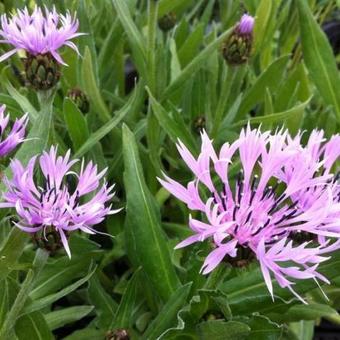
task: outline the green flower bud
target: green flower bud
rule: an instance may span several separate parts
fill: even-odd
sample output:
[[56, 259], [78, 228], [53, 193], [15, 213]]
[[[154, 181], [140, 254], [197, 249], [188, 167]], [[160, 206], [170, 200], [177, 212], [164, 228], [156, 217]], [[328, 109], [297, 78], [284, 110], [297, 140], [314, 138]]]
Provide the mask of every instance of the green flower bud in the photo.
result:
[[74, 88], [69, 90], [67, 96], [76, 104], [80, 111], [84, 114], [88, 113], [89, 111], [90, 106], [88, 97], [87, 96], [81, 89], [77, 88]]
[[168, 13], [159, 19], [158, 23], [159, 27], [162, 31], [166, 32], [172, 29], [176, 24], [176, 14], [173, 12], [168, 12]]
[[59, 82], [60, 78], [60, 66], [58, 62], [54, 59], [50, 53], [45, 54], [31, 55], [30, 53], [25, 60], [25, 68], [26, 82], [36, 90], [46, 91], [54, 87]]
[[234, 29], [230, 36], [223, 42], [222, 47], [222, 54], [227, 63], [231, 65], [240, 65], [248, 61], [251, 53], [252, 48], [253, 36], [253, 32], [254, 18], [246, 14], [242, 16], [241, 20]]

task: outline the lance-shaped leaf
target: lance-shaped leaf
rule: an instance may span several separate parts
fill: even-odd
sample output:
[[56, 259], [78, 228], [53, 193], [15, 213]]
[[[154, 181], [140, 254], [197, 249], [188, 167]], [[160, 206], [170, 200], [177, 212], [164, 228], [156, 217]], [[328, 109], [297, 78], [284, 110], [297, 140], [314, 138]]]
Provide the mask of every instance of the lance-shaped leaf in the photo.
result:
[[144, 335], [144, 339], [154, 339], [161, 335], [164, 331], [173, 325], [179, 310], [185, 303], [188, 295], [190, 291], [191, 285], [193, 283], [189, 283], [179, 288], [178, 288], [168, 301], [163, 307], [158, 315], [148, 327]]
[[148, 189], [145, 180], [136, 142], [133, 133], [129, 130], [127, 126], [123, 126], [123, 149], [125, 169], [124, 178], [125, 187], [127, 194], [127, 208], [126, 227], [125, 232], [128, 254], [135, 266], [141, 265], [154, 287], [162, 299], [167, 300], [180, 284], [174, 268], [172, 264], [164, 232], [161, 228], [161, 224], [159, 211], [155, 201]]
[[333, 53], [326, 36], [313, 17], [307, 1], [295, 1], [298, 9], [301, 37], [301, 41], [304, 59], [309, 72], [310, 76], [318, 89], [326, 104], [333, 106], [339, 118], [340, 118], [340, 95], [339, 91], [340, 83], [340, 79], [337, 65]]

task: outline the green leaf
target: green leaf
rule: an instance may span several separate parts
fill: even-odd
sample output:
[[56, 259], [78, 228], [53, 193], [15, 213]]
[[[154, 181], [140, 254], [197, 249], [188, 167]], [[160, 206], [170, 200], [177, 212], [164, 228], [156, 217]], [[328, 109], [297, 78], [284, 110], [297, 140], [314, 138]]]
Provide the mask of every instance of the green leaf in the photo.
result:
[[332, 49], [325, 34], [319, 26], [313, 17], [307, 1], [295, 1], [299, 14], [299, 19], [303, 54], [306, 66], [313, 81], [318, 89], [326, 104], [333, 106], [338, 117], [340, 120], [340, 95], [339, 91], [340, 85], [340, 81], [338, 69], [333, 53]]
[[81, 145], [83, 145], [87, 140], [89, 136], [89, 132], [86, 120], [84, 116], [77, 106], [73, 101], [68, 98], [65, 98], [63, 106], [63, 113], [66, 124], [67, 129], [73, 144], [74, 150], [79, 149]]
[[105, 338], [105, 334], [106, 332], [92, 328], [87, 327], [87, 328], [80, 330], [75, 331], [75, 332], [68, 336], [63, 339], [65, 340], [100, 340]]
[[181, 72], [171, 83], [165, 90], [164, 95], [163, 93], [163, 98], [167, 98], [171, 95], [183, 85], [187, 80], [191, 78], [194, 73], [201, 68], [208, 59], [212, 52], [216, 50], [227, 36], [231, 33], [232, 29], [227, 30], [229, 31], [224, 32], [217, 38], [208, 45], [193, 59], [191, 61]]
[[44, 250], [38, 249], [35, 255], [33, 263], [33, 268], [28, 271], [26, 276], [23, 282], [20, 286], [18, 293], [6, 316], [5, 320], [1, 326], [0, 331], [0, 339], [6, 339], [11, 333], [16, 322], [22, 311], [27, 300], [28, 300], [29, 294], [33, 286], [35, 280], [44, 266], [48, 258], [49, 254]]
[[77, 151], [74, 156], [76, 158], [83, 156], [87, 152], [97, 143], [114, 129], [127, 115], [132, 113], [136, 110], [141, 98], [143, 95], [143, 91], [141, 85], [138, 85], [135, 91], [135, 94], [131, 96], [127, 102], [121, 109], [116, 112], [112, 118], [108, 121], [100, 128], [89, 136], [85, 142]]
[[169, 114], [162, 106], [153, 96], [148, 89], [149, 96], [151, 103], [153, 111], [163, 129], [164, 129], [175, 144], [179, 139], [192, 151], [197, 149], [195, 141], [191, 134], [191, 133], [183, 122], [173, 119]]
[[187, 1], [179, 0], [160, 0], [159, 3], [158, 17], [160, 18], [161, 17], [168, 13], [168, 12], [173, 11], [178, 7], [182, 6], [184, 2], [188, 2]]
[[232, 317], [228, 303], [227, 298], [225, 294], [217, 290], [204, 289], [200, 289], [191, 299], [189, 305], [184, 306], [177, 314], [177, 319], [178, 321], [176, 326], [166, 330], [160, 337], [162, 339], [176, 339], [181, 336], [187, 332], [189, 333], [191, 337], [197, 338], [196, 333], [194, 330], [197, 324], [197, 320], [202, 319], [207, 313], [209, 309], [222, 313], [227, 320]]
[[316, 320], [323, 317], [330, 316], [338, 315], [337, 311], [329, 306], [328, 305], [312, 303], [307, 305], [298, 304], [291, 307], [283, 314], [277, 314], [273, 315], [275, 321], [280, 322], [291, 322], [303, 320]]
[[55, 292], [63, 288], [73, 280], [82, 276], [86, 274], [90, 264], [90, 257], [81, 257], [77, 256], [70, 259], [66, 257], [61, 258], [56, 261], [50, 262], [46, 265], [37, 278], [34, 287], [30, 293], [30, 298], [33, 300], [37, 300], [45, 296]]
[[51, 340], [55, 338], [54, 337], [51, 332], [46, 322], [42, 313], [38, 312], [34, 312], [23, 316], [18, 320], [15, 326], [15, 332], [18, 338], [21, 339], [47, 340]]
[[0, 281], [0, 325], [2, 325], [11, 306], [12, 306], [18, 292], [18, 288], [16, 282], [12, 280], [8, 279], [4, 279]]
[[248, 326], [250, 326], [251, 330], [249, 335], [249, 339], [254, 340], [276, 340], [281, 339], [281, 336], [283, 331], [283, 327], [273, 322], [269, 319], [265, 317], [261, 316], [253, 316], [253, 317], [248, 320], [250, 321], [247, 321]]
[[135, 306], [137, 295], [138, 283], [140, 276], [140, 269], [134, 273], [132, 277], [129, 281], [126, 288], [113, 321], [112, 322], [109, 328], [110, 329], [114, 327], [115, 329], [122, 328], [130, 328], [132, 325], [132, 319], [131, 317]]
[[174, 268], [172, 264], [164, 233], [161, 227], [159, 210], [153, 197], [149, 191], [146, 185], [135, 139], [131, 131], [124, 124], [123, 129], [123, 149], [125, 169], [124, 176], [124, 181], [127, 194], [127, 207], [126, 228], [125, 228], [128, 253], [135, 265], [141, 265], [160, 296], [166, 301], [180, 284]]
[[301, 322], [293, 323], [289, 324], [289, 329], [291, 332], [290, 337], [287, 339], [292, 340], [311, 340], [313, 339], [315, 324], [313, 321], [299, 321]]
[[96, 267], [95, 266], [92, 270], [90, 269], [87, 275], [86, 276], [67, 287], [57, 292], [31, 302], [27, 304], [23, 312], [26, 314], [34, 311], [39, 310], [49, 305], [74, 291], [89, 280], [94, 273], [96, 269]]
[[256, 12], [256, 18], [254, 28], [254, 51], [258, 52], [264, 41], [270, 24], [270, 21], [276, 18], [272, 15], [272, 10], [274, 3], [272, 0], [261, 0], [261, 1], [258, 6]]
[[290, 57], [286, 55], [278, 58], [257, 78], [255, 82], [244, 95], [242, 102], [239, 109], [238, 117], [242, 117], [250, 111], [258, 103], [263, 101], [266, 93], [266, 88], [273, 94], [278, 87], [283, 77], [284, 72], [286, 68], [287, 63]]
[[228, 321], [228, 322], [217, 320], [212, 320], [214, 321], [209, 321], [201, 323], [197, 326], [197, 329], [200, 339], [229, 340], [238, 340], [245, 339], [248, 335], [251, 329], [245, 323], [234, 321]]
[[[53, 113], [53, 104], [54, 94], [44, 92], [40, 94], [41, 111], [39, 113], [38, 118], [34, 122], [32, 127], [29, 133], [26, 138], [30, 142], [23, 143], [18, 151], [15, 155], [16, 159], [20, 160], [24, 165], [28, 163], [32, 156], [39, 154], [46, 149], [49, 139], [52, 127]], [[8, 170], [6, 170], [7, 175]]]
[[12, 271], [13, 266], [17, 263], [24, 250], [24, 247], [28, 240], [28, 237], [26, 233], [22, 232], [19, 228], [13, 227], [7, 238], [4, 243], [0, 251], [0, 280], [6, 278], [8, 274]]
[[54, 330], [58, 328], [62, 327], [67, 324], [72, 323], [81, 319], [87, 315], [92, 311], [94, 307], [92, 306], [75, 306], [71, 307], [65, 308], [48, 313], [45, 315], [45, 319], [48, 326], [51, 330]]
[[178, 56], [175, 40], [172, 38], [170, 41], [169, 46], [170, 44], [169, 49], [171, 53], [171, 75], [170, 77], [171, 81], [173, 80], [180, 74], [181, 70], [181, 66], [179, 61]]
[[235, 127], [247, 125], [248, 121], [251, 124], [272, 123], [276, 123], [281, 121], [285, 121], [293, 117], [298, 117], [303, 114], [304, 111], [310, 100], [310, 99], [305, 102], [298, 105], [288, 110], [283, 112], [270, 114], [265, 116], [261, 116], [243, 120], [236, 123], [231, 126]]
[[95, 275], [89, 280], [88, 294], [90, 303], [94, 305], [96, 310], [96, 314], [98, 318], [98, 327], [104, 329], [108, 329], [114, 319], [118, 306], [118, 305], [106, 291], [105, 291], [96, 275]]
[[[288, 289], [279, 287], [274, 278], [271, 279], [274, 287], [275, 303], [272, 300], [265, 283], [261, 272], [259, 268], [256, 266], [223, 283], [219, 288], [227, 295], [230, 306], [234, 314], [244, 314], [248, 315], [254, 312], [264, 312], [269, 313], [275, 309], [275, 308], [285, 306], [284, 310], [286, 310], [290, 307], [285, 300], [290, 300], [294, 297]], [[336, 253], [333, 253], [332, 258], [318, 267], [318, 271], [331, 281], [340, 278], [340, 270], [338, 266], [340, 265], [340, 254]], [[300, 280], [294, 284], [294, 289], [298, 294], [303, 295], [307, 292], [318, 287], [313, 280]]]
[[111, 119], [110, 113], [102, 97], [96, 81], [95, 74], [94, 75], [91, 53], [88, 47], [86, 47], [82, 64], [82, 69], [83, 87], [85, 92], [89, 96], [91, 103], [93, 107], [93, 111], [97, 113], [100, 119], [105, 122]]
[[9, 81], [6, 81], [5, 84], [7, 91], [12, 98], [18, 103], [21, 108], [25, 113], [28, 112], [32, 120], [35, 121], [39, 115], [37, 111], [25, 96], [21, 95], [12, 85]]
[[125, 0], [112, 0], [118, 16], [125, 30], [127, 35], [130, 42], [131, 49], [133, 50], [138, 69], [143, 75], [146, 79], [147, 75], [145, 64], [146, 56], [145, 43], [141, 34], [140, 33], [133, 20], [128, 6]]
[[178, 52], [178, 56], [180, 63], [183, 67], [187, 65], [192, 60], [193, 60], [199, 49], [199, 48], [203, 41], [204, 33], [204, 26], [203, 24], [199, 24], [193, 31], [186, 40]]
[[192, 283], [188, 283], [180, 287], [176, 290], [167, 302], [160, 311], [156, 318], [152, 322], [148, 327], [143, 336], [146, 339], [155, 339], [159, 337], [165, 330], [172, 326], [176, 318], [178, 311], [182, 308], [185, 303], [191, 288]]

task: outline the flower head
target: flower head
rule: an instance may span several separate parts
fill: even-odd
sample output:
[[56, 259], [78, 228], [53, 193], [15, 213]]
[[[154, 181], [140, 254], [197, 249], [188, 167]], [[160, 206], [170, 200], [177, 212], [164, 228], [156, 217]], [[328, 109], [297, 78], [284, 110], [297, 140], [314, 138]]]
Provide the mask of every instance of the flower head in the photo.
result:
[[[19, 160], [13, 160], [10, 165], [12, 173], [12, 179], [5, 178], [4, 182], [8, 190], [3, 195], [4, 202], [0, 204], [0, 207], [14, 207], [20, 219], [15, 225], [22, 230], [29, 233], [35, 233], [52, 229], [57, 232], [69, 258], [71, 255], [67, 239], [68, 232], [79, 230], [89, 234], [95, 234], [93, 226], [103, 221], [106, 216], [117, 212], [120, 210], [112, 210], [111, 206], [107, 204], [113, 196], [113, 186], [108, 187], [107, 183], [100, 184], [106, 170], [98, 173], [97, 166], [90, 162], [86, 165], [82, 161], [79, 175], [71, 169], [78, 160], [70, 160], [70, 151], [63, 157], [57, 155], [57, 148], [52, 146], [49, 152], [44, 152], [39, 158], [37, 164], [37, 157], [32, 157], [27, 166], [23, 166]], [[34, 177], [36, 168], [40, 169], [43, 184], [40, 186]]]
[[50, 12], [46, 7], [44, 11], [40, 7], [35, 7], [33, 13], [29, 14], [28, 9], [18, 10], [16, 15], [9, 18], [5, 14], [1, 16], [1, 27], [0, 34], [3, 39], [1, 42], [11, 44], [14, 48], [0, 57], [0, 61], [3, 61], [21, 49], [23, 49], [30, 55], [51, 54], [56, 61], [61, 64], [65, 64], [58, 51], [64, 45], [73, 49], [78, 53], [78, 49], [71, 39], [82, 35], [82, 33], [77, 33], [79, 23], [77, 19], [67, 12], [65, 16], [57, 13], [55, 7]]
[[[206, 217], [204, 221], [190, 217], [189, 225], [195, 234], [181, 242], [177, 248], [210, 239], [214, 248], [203, 264], [202, 270], [205, 275], [213, 270], [223, 259], [236, 258], [242, 259], [242, 254], [250, 254], [259, 261], [266, 284], [273, 297], [271, 278], [273, 275], [281, 287], [286, 287], [294, 293], [292, 280], [311, 278], [328, 282], [317, 270], [318, 265], [327, 259], [323, 254], [335, 248], [325, 237], [340, 237], [340, 224], [336, 229], [328, 218], [330, 212], [338, 208], [332, 197], [332, 188], [329, 184], [329, 175], [325, 173], [315, 177], [315, 164], [303, 161], [299, 158], [305, 152], [302, 147], [296, 148], [287, 132], [282, 130], [273, 134], [252, 130], [248, 127], [233, 144], [223, 144], [219, 153], [215, 151], [207, 134], [203, 131], [201, 151], [197, 160], [180, 140], [177, 146], [182, 158], [194, 175], [194, 179], [188, 183], [186, 187], [168, 177], [159, 180], [167, 190], [188, 205], [189, 209], [201, 211]], [[314, 190], [316, 186], [323, 188], [310, 204], [302, 208], [298, 197], [299, 193]], [[230, 175], [230, 165], [236, 159], [240, 159], [241, 169], [235, 178]], [[301, 232], [306, 232], [312, 241], [296, 241]], [[324, 237], [315, 242], [311, 242], [319, 236]]]
[[17, 147], [21, 143], [24, 141], [25, 133], [25, 129], [28, 122], [28, 114], [26, 114], [19, 119], [16, 119], [11, 129], [9, 129], [5, 136], [6, 129], [9, 123], [9, 114], [5, 115], [6, 106], [2, 105], [0, 108], [0, 156], [3, 157], [7, 155]]

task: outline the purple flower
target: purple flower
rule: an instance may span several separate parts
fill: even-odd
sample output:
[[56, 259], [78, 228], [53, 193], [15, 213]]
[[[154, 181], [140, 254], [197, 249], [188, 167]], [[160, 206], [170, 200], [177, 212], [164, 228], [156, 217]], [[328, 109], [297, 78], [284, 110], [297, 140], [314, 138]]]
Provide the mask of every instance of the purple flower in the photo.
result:
[[[328, 282], [317, 270], [318, 265], [327, 259], [323, 254], [338, 248], [337, 242], [331, 243], [329, 237], [340, 238], [340, 225], [334, 226], [335, 221], [329, 218], [332, 211], [339, 210], [339, 203], [335, 201], [332, 192], [333, 188], [330, 180], [332, 176], [326, 172], [315, 175], [319, 166], [317, 162], [303, 161], [304, 157], [311, 158], [297, 139], [291, 139], [287, 131], [278, 131], [274, 134], [252, 130], [248, 126], [247, 130], [242, 130], [239, 138], [232, 144], [223, 144], [218, 155], [213, 149], [212, 142], [204, 131], [201, 136], [202, 140], [201, 151], [197, 160], [180, 140], [177, 146], [182, 159], [194, 174], [194, 179], [185, 186], [168, 177], [159, 180], [163, 187], [187, 205], [189, 209], [201, 211], [206, 218], [203, 222], [190, 216], [189, 225], [194, 234], [177, 245], [176, 249], [209, 239], [214, 248], [204, 262], [202, 270], [205, 275], [213, 270], [223, 259], [242, 259], [242, 254], [249, 253], [259, 261], [264, 278], [269, 291], [273, 297], [272, 280], [273, 276], [281, 287], [286, 287], [303, 301], [293, 290], [294, 280], [311, 278]], [[332, 139], [332, 145], [325, 146], [323, 153], [327, 153], [327, 161], [321, 163], [328, 166], [336, 156], [336, 143]], [[308, 205], [301, 206], [300, 197], [301, 193], [307, 194], [317, 188], [322, 188]], [[241, 168], [235, 179], [229, 175], [229, 169], [234, 160], [240, 160]], [[310, 240], [298, 241], [303, 232], [307, 234]]]
[[253, 31], [254, 23], [255, 21], [253, 17], [247, 14], [244, 14], [241, 18], [240, 22], [238, 23], [237, 30], [240, 34], [245, 35], [251, 35]]
[[5, 134], [4, 134], [9, 122], [9, 114], [5, 115], [6, 106], [2, 105], [0, 108], [0, 134], [1, 138], [0, 141], [0, 156], [3, 157], [9, 154], [15, 148], [24, 141], [25, 133], [25, 129], [28, 122], [28, 114], [26, 114], [19, 119], [16, 119], [11, 129]]
[[[315, 130], [311, 134], [305, 147], [301, 146], [301, 139], [302, 135], [298, 134], [294, 139], [289, 140], [290, 148], [300, 150], [295, 157], [294, 161], [287, 165], [285, 173], [280, 174], [280, 178], [287, 183], [291, 183], [297, 180], [296, 175], [299, 171], [300, 182], [308, 180], [314, 184], [306, 188], [301, 188], [294, 193], [294, 200], [298, 202], [298, 207], [302, 212], [314, 205], [321, 195], [327, 195], [329, 202], [322, 211], [325, 221], [323, 224], [318, 227], [318, 236], [320, 242], [324, 242], [326, 236], [335, 236], [339, 234], [340, 230], [340, 196], [339, 169], [336, 168], [336, 162], [340, 157], [340, 135], [334, 135], [328, 142], [324, 137], [324, 132]], [[303, 164], [303, 168], [298, 168]], [[323, 183], [326, 179], [327, 184]]]
[[[4, 202], [0, 204], [2, 208], [14, 207], [20, 219], [15, 225], [22, 230], [29, 233], [35, 233], [41, 231], [45, 232], [46, 228], [54, 228], [59, 235], [62, 243], [69, 257], [71, 256], [67, 238], [68, 233], [75, 230], [80, 230], [89, 234], [95, 234], [93, 226], [103, 221], [105, 216], [119, 212], [119, 210], [112, 210], [107, 204], [114, 195], [113, 186], [109, 187], [106, 182], [99, 184], [106, 171], [97, 172], [97, 166], [90, 162], [86, 165], [82, 162], [79, 174], [71, 169], [78, 160], [70, 160], [70, 151], [63, 157], [57, 155], [57, 147], [52, 146], [49, 152], [44, 151], [36, 165], [37, 156], [31, 159], [26, 167], [18, 160], [13, 160], [10, 165], [12, 173], [12, 179], [5, 178], [4, 180], [7, 190], [3, 195]], [[34, 178], [34, 174], [38, 167], [41, 171], [42, 185], [40, 186]], [[75, 184], [72, 189], [70, 183], [70, 176], [74, 179]]]
[[40, 7], [36, 7], [31, 15], [26, 7], [22, 10], [18, 10], [16, 15], [14, 15], [9, 19], [5, 14], [1, 16], [1, 27], [0, 34], [3, 39], [1, 42], [11, 44], [14, 48], [0, 57], [0, 62], [8, 58], [19, 50], [24, 49], [28, 53], [35, 56], [41, 54], [45, 54], [50, 53], [60, 64], [65, 64], [58, 51], [64, 45], [71, 47], [79, 54], [77, 46], [70, 40], [83, 34], [84, 33], [77, 33], [79, 22], [67, 12], [65, 16], [57, 13], [55, 8], [50, 12], [46, 7], [44, 13]]

